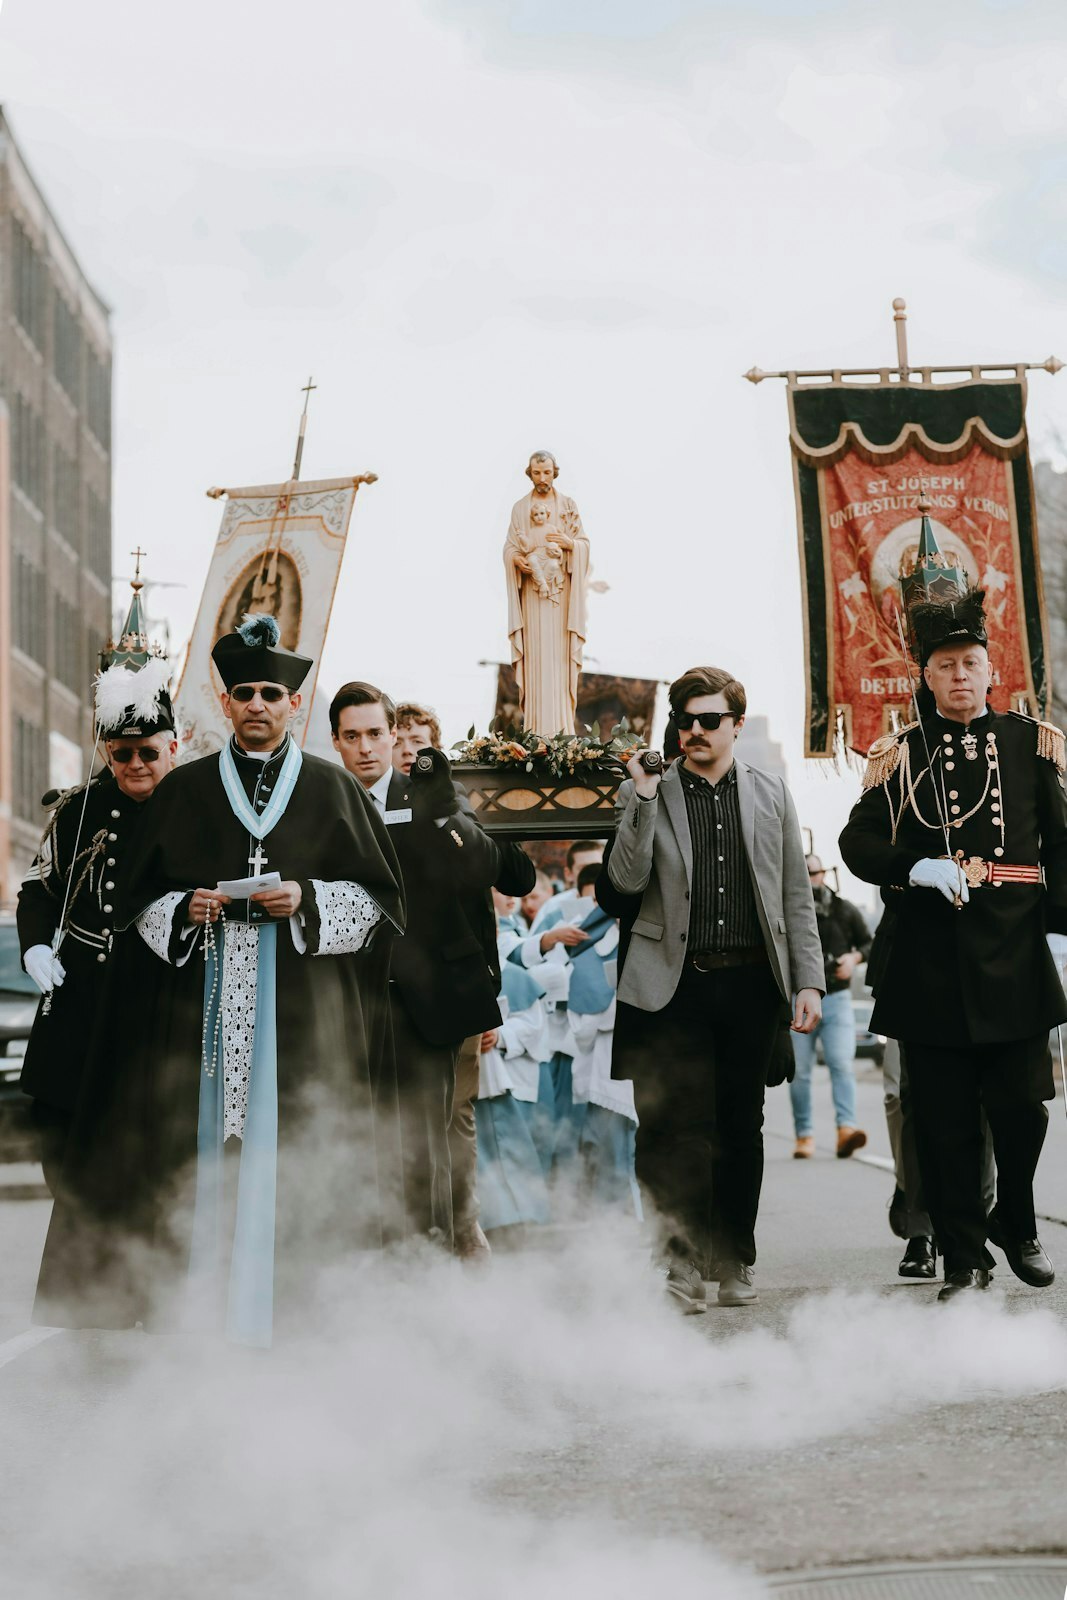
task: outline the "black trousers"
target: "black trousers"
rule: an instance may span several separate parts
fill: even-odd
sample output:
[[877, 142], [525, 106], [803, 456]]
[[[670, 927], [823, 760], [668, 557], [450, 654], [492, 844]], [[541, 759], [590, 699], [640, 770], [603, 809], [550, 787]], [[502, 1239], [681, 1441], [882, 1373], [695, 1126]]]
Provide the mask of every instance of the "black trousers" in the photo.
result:
[[1031, 1038], [992, 1045], [968, 1044], [952, 1050], [909, 1041], [905, 1046], [920, 1170], [926, 1206], [945, 1259], [945, 1272], [992, 1266], [995, 1261], [986, 1248], [987, 1219], [983, 1185], [985, 1146], [984, 1112], [992, 1138], [997, 1171], [997, 1215], [1006, 1236], [1019, 1241], [1037, 1236], [1032, 1183], [1047, 1129], [1048, 1113], [1044, 1101], [1053, 1095], [1046, 1033]]
[[708, 1258], [751, 1265], [756, 1257], [754, 1232], [763, 1175], [763, 1111], [767, 1069], [784, 1005], [768, 964], [761, 963], [700, 973], [687, 965], [671, 1002], [659, 1013], [645, 1013], [624, 1006], [621, 1074], [632, 1077], [639, 1123], [636, 1144], [636, 1171], [651, 1212], [659, 1217], [665, 1247], [703, 1264]]
[[67, 1140], [73, 1121], [73, 1112], [54, 1107], [39, 1099], [34, 1099], [31, 1104], [29, 1116], [37, 1136], [38, 1156], [47, 1186], [53, 1197], [57, 1197], [61, 1180], [63, 1159]]
[[449, 1138], [459, 1046], [432, 1046], [417, 1033], [402, 1005], [393, 997], [392, 1018], [397, 1071], [405, 1198], [410, 1224], [416, 1233], [430, 1235], [450, 1250], [454, 1242], [451, 1159]]

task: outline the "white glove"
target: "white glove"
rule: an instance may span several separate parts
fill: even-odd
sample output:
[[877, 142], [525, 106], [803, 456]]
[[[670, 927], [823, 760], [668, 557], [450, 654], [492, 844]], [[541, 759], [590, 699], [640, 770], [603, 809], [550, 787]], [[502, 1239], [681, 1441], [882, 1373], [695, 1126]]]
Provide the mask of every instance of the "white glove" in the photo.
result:
[[958, 897], [963, 904], [969, 901], [969, 887], [958, 861], [946, 858], [927, 858], [916, 862], [910, 871], [909, 882], [911, 886], [938, 889], [951, 903]]
[[43, 995], [61, 986], [65, 977], [65, 970], [50, 946], [42, 944], [29, 948], [23, 959], [24, 968]]

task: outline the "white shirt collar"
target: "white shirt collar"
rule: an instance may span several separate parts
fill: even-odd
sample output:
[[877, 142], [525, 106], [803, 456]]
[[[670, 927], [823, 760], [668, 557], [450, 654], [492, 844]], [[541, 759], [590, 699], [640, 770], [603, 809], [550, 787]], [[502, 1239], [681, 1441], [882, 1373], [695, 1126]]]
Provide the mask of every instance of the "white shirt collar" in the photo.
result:
[[374, 784], [368, 788], [367, 792], [382, 813], [387, 810], [389, 785], [393, 774], [393, 769], [391, 765]]

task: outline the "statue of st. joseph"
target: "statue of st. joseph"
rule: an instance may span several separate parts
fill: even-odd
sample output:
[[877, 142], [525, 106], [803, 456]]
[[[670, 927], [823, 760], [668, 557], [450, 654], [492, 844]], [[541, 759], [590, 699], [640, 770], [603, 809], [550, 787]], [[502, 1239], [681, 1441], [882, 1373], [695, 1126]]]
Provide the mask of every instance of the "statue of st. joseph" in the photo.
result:
[[[574, 733], [578, 681], [586, 632], [586, 597], [590, 547], [575, 502], [554, 488], [559, 469], [553, 455], [539, 451], [530, 457], [526, 472], [534, 487], [514, 505], [504, 551], [508, 596], [508, 627], [512, 656], [520, 697], [524, 729], [551, 736], [559, 732]], [[540, 593], [529, 558], [530, 549], [537, 546], [546, 525], [562, 547], [565, 576], [561, 593], [549, 598]], [[531, 519], [532, 505], [549, 507], [550, 516]]]

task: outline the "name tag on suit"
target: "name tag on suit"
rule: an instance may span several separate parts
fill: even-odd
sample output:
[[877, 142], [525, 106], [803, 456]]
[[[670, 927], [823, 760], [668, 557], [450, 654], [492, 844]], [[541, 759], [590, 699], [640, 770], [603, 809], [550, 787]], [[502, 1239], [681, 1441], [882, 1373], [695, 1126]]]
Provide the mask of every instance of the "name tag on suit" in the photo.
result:
[[410, 807], [384, 811], [384, 821], [387, 826], [405, 823], [409, 823], [412, 819], [412, 810]]

